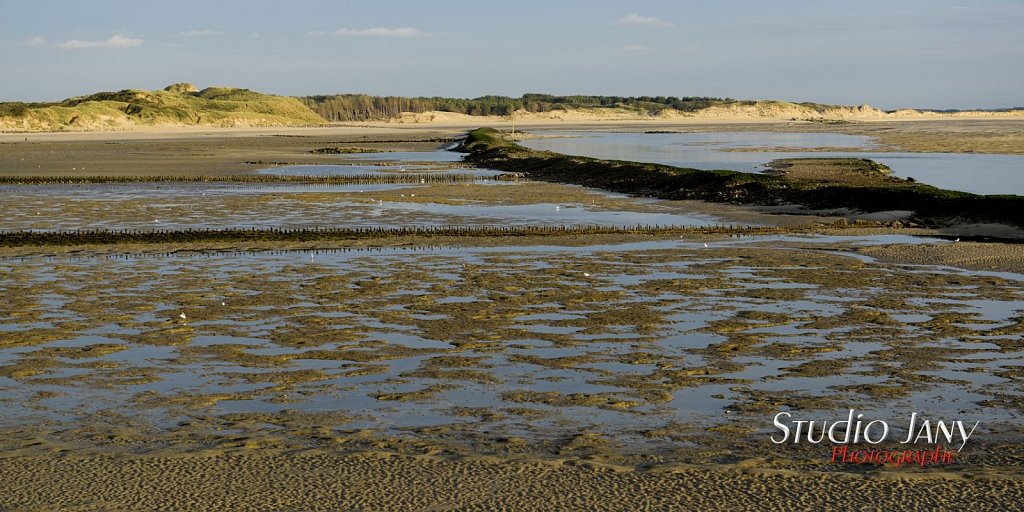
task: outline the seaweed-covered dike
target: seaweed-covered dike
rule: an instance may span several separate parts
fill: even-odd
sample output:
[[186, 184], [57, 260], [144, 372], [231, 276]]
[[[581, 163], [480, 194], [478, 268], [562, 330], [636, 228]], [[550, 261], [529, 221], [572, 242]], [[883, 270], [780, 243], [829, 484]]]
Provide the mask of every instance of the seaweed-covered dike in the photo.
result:
[[[799, 205], [812, 209], [847, 208], [864, 212], [903, 210], [913, 211], [914, 220], [927, 225], [944, 225], [965, 222], [988, 222], [1024, 227], [1024, 197], [1009, 195], [983, 195], [947, 190], [890, 176], [885, 166], [866, 159], [827, 159], [832, 166], [845, 174], [859, 176], [857, 180], [825, 180], [789, 175], [783, 167], [801, 164], [800, 159], [779, 162], [777, 174], [762, 174], [723, 170], [709, 171], [676, 167], [659, 164], [598, 159], [531, 150], [504, 139], [499, 131], [491, 128], [481, 128], [470, 132], [460, 149], [468, 153], [465, 160], [478, 166], [525, 174], [534, 179], [570, 183], [630, 194], [668, 199], [692, 199], [723, 203], [759, 205]], [[813, 159], [819, 164], [826, 159]]]

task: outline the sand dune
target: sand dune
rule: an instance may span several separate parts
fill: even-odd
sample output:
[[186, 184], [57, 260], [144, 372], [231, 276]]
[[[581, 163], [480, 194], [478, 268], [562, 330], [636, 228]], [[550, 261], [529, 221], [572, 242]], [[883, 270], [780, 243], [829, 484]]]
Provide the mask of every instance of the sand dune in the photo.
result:
[[[734, 122], [823, 121], [900, 121], [923, 120], [990, 119], [1024, 119], [1024, 111], [991, 112], [985, 111], [969, 111], [945, 113], [908, 109], [885, 111], [867, 105], [848, 107], [829, 107], [822, 111], [800, 104], [775, 101], [760, 101], [749, 103], [737, 103], [709, 107], [692, 113], [668, 110], [650, 114], [633, 110], [609, 108], [540, 112], [529, 112], [522, 110], [516, 112], [515, 121], [523, 124], [608, 122], [630, 121], [684, 123], [689, 122]], [[394, 124], [475, 125], [510, 123], [511, 118], [507, 116], [474, 116], [449, 112], [432, 111], [421, 113], [404, 113], [393, 119], [379, 122]]]

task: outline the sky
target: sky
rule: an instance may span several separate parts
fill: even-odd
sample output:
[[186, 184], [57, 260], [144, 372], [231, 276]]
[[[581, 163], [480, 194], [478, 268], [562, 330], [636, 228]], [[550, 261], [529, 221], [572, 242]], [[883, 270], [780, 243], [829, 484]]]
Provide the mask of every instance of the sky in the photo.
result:
[[493, 94], [518, 96], [524, 93], [731, 97], [739, 99], [774, 99], [896, 108], [995, 108], [1024, 106], [1024, 0], [722, 0], [718, 1], [662, 0], [514, 0], [510, 2], [433, 0], [322, 1], [106, 0], [74, 1], [0, 0], [0, 101], [52, 101], [96, 91], [161, 88], [175, 82], [192, 82], [199, 86], [232, 86], [285, 95], [360, 93], [380, 95], [471, 97]]

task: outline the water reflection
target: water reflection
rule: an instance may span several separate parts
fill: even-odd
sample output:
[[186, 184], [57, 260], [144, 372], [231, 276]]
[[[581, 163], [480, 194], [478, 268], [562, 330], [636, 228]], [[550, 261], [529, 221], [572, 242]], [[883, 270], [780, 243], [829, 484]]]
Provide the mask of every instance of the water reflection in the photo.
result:
[[[522, 141], [522, 145], [535, 149], [597, 158], [649, 162], [708, 170], [726, 169], [750, 172], [763, 170], [763, 164], [775, 159], [841, 157], [870, 158], [891, 167], [895, 176], [912, 177], [921, 182], [948, 189], [984, 194], [1024, 194], [1024, 156], [1016, 155], [886, 152], [871, 150], [880, 148], [870, 137], [827, 133], [718, 132], [706, 133], [631, 133], [581, 132], [545, 132], [552, 137]], [[724, 149], [774, 148], [781, 151], [723, 151]], [[808, 148], [830, 148], [836, 151], [799, 151]]]
[[[176, 419], [176, 404], [203, 404], [201, 414], [282, 411], [341, 411], [352, 417], [345, 427], [418, 427], [464, 421], [448, 411], [454, 406], [486, 408], [506, 413], [493, 427], [505, 429], [537, 420], [553, 431], [643, 432], [664, 421], [720, 422], [725, 408], [781, 393], [828, 397], [840, 393], [859, 408], [921, 407], [946, 412], [969, 408], [1012, 419], [1017, 412], [978, 404], [1013, 389], [1013, 382], [993, 375], [1020, 367], [1020, 351], [972, 338], [1014, 323], [1022, 311], [1015, 284], [968, 271], [922, 268], [928, 275], [913, 290], [882, 287], [909, 270], [873, 264], [857, 270], [868, 279], [851, 292], [845, 260], [789, 252], [786, 264], [747, 249], [765, 237], [739, 237], [706, 249], [674, 240], [579, 247], [531, 246], [408, 248], [327, 251], [189, 252], [116, 260], [69, 256], [29, 257], [0, 266], [10, 277], [0, 291], [35, 305], [27, 317], [5, 320], [0, 347], [0, 401], [6, 408], [0, 425], [26, 424], [40, 417], [68, 423], [81, 413], [137, 407], [143, 415], [166, 409]], [[877, 401], [869, 391], [890, 381], [908, 388], [907, 394]], [[893, 352], [909, 344], [928, 348], [928, 364], [917, 368], [915, 352]], [[951, 279], [965, 285], [956, 297], [933, 300]], [[967, 332], [963, 342], [946, 337], [951, 314]], [[891, 235], [844, 239], [872, 243], [893, 242]], [[891, 320], [881, 323], [859, 314], [868, 307]], [[814, 372], [815, 363], [846, 368], [834, 374]], [[519, 416], [526, 409], [543, 412], [543, 418]], [[894, 362], [910, 369], [901, 373], [887, 373]], [[831, 241], [836, 239], [807, 237], [793, 242]]]
[[440, 150], [439, 151], [388, 152], [347, 154], [343, 155], [344, 159], [349, 160], [376, 161], [426, 162], [460, 162], [465, 154], [451, 151]]

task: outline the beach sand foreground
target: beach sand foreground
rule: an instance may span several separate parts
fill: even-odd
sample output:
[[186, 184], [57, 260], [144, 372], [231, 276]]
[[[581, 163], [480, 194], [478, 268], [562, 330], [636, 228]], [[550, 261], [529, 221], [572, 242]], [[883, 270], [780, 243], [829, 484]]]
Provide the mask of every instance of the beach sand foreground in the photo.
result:
[[916, 478], [864, 477], [854, 475], [753, 471], [731, 468], [684, 467], [668, 470], [647, 472], [564, 464], [559, 461], [516, 462], [482, 459], [457, 460], [372, 453], [344, 454], [319, 451], [274, 453], [254, 450], [158, 456], [49, 456], [0, 458], [0, 496], [4, 496], [3, 510], [340, 510], [623, 510], [764, 510], [768, 508], [838, 510], [949, 510], [970, 502], [973, 510], [1011, 510], [1024, 498], [1024, 483], [1020, 479], [992, 478], [965, 479], [944, 474]]

